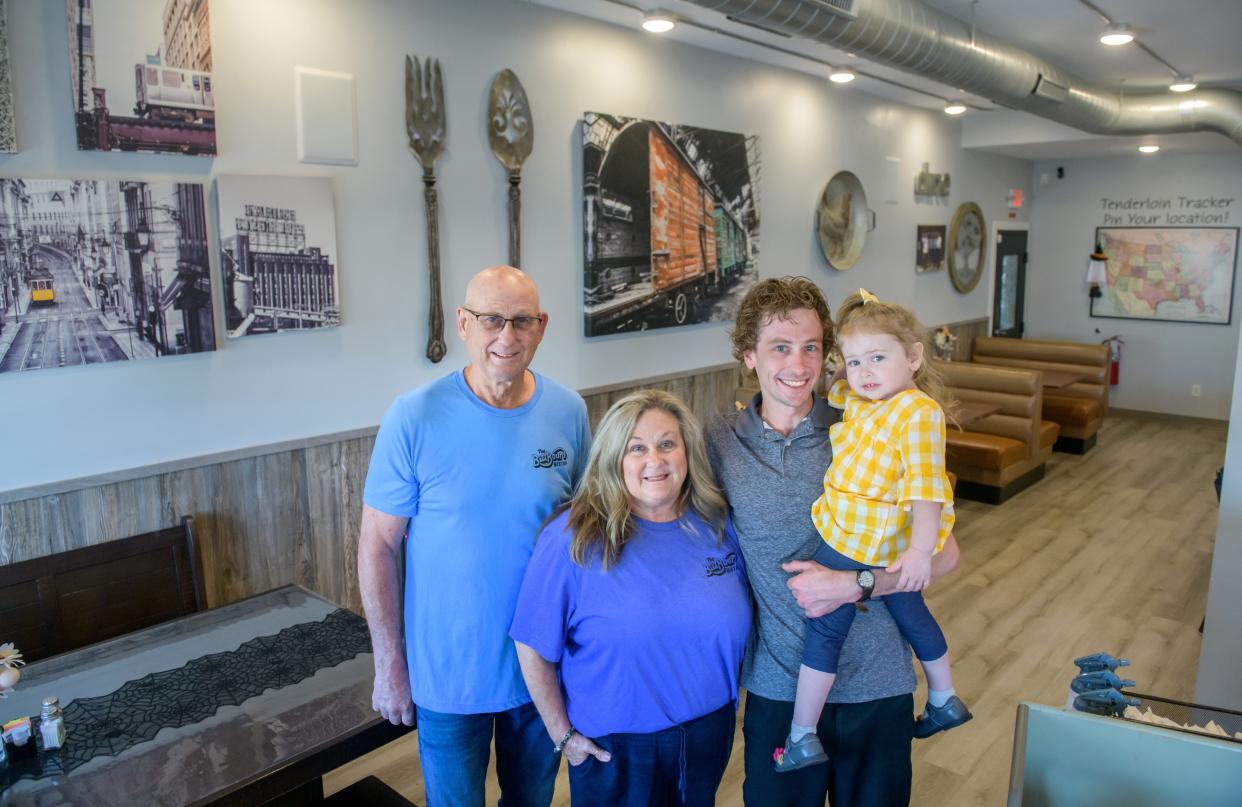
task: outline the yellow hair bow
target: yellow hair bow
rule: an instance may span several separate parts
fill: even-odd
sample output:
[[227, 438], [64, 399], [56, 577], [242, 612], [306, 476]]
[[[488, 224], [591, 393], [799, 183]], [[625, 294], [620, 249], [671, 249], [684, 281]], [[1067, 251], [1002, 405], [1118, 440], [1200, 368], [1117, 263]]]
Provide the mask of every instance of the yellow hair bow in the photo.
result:
[[863, 288], [859, 288], [859, 294], [864, 303], [880, 302], [876, 296]]

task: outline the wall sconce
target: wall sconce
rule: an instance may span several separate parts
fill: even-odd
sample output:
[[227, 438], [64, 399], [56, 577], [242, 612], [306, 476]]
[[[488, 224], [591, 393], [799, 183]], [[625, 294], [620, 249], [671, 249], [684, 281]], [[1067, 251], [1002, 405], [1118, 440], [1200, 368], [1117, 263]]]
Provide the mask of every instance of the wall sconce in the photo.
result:
[[1103, 296], [1099, 286], [1106, 283], [1106, 261], [1107, 257], [1098, 243], [1090, 256], [1086, 276], [1086, 280], [1089, 285], [1089, 297], [1094, 299]]

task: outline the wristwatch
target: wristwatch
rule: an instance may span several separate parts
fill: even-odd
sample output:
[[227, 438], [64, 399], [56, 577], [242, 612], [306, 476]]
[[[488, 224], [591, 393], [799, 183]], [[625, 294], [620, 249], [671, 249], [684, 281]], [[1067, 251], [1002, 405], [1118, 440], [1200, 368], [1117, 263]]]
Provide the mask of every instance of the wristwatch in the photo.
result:
[[857, 572], [856, 577], [856, 581], [858, 585], [862, 590], [862, 596], [858, 602], [865, 602], [871, 598], [875, 585], [875, 577], [872, 571], [868, 569], [862, 569]]

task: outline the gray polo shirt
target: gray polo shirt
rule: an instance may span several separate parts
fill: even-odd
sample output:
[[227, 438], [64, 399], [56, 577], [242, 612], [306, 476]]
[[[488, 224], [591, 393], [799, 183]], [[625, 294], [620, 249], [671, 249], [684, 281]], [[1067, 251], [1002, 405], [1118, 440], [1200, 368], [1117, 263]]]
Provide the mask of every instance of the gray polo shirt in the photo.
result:
[[[804, 615], [786, 584], [789, 577], [779, 566], [790, 559], [809, 559], [821, 539], [811, 520], [811, 506], [822, 493], [824, 475], [833, 457], [828, 431], [841, 415], [817, 395], [810, 415], [786, 437], [765, 425], [757, 414], [761, 398], [757, 394], [746, 410], [713, 418], [707, 432], [709, 455], [718, 480], [729, 501], [730, 511], [743, 553], [757, 610], [742, 672], [742, 687], [762, 697], [782, 701], [794, 701], [805, 627]], [[916, 685], [909, 645], [903, 639], [882, 601], [875, 601], [858, 613], [840, 655], [838, 676], [828, 700], [833, 703], [855, 703], [911, 693]]]

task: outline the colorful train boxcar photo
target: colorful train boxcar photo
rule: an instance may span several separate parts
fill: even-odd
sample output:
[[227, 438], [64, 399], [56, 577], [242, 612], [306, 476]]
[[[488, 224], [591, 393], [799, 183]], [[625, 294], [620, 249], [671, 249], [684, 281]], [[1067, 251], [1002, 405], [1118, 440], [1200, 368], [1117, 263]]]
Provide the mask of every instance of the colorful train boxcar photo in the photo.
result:
[[738, 302], [757, 278], [759, 149], [758, 137], [597, 113], [586, 113], [584, 123], [585, 270], [584, 287], [585, 334], [590, 336], [733, 319]]

